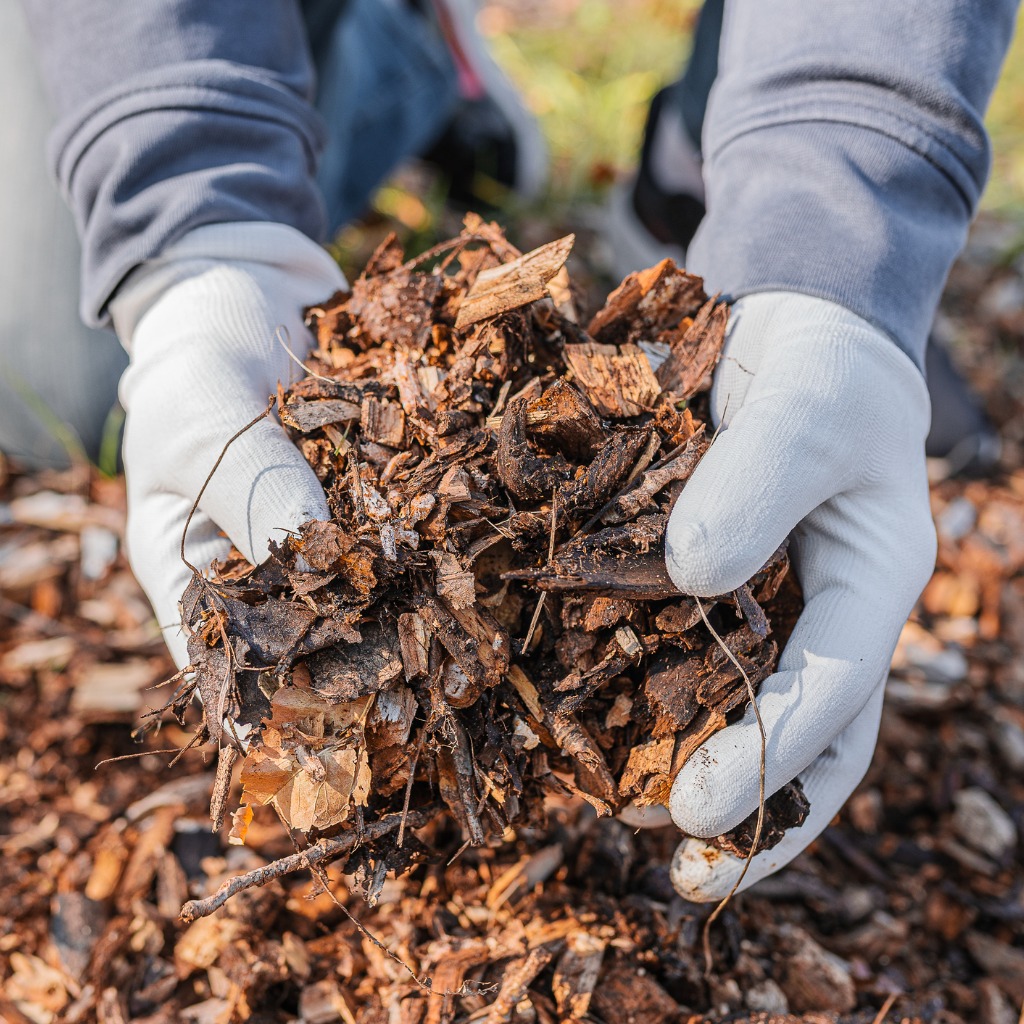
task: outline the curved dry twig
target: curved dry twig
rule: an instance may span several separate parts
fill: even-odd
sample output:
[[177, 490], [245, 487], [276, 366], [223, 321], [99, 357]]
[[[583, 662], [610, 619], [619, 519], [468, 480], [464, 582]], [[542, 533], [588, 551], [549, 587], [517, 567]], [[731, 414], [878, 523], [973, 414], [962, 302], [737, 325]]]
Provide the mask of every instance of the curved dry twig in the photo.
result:
[[[351, 852], [365, 841], [374, 841], [398, 829], [402, 819], [400, 814], [392, 814], [367, 824], [360, 834], [354, 833], [336, 838], [320, 840], [309, 848], [279, 859], [245, 874], [228, 879], [212, 896], [187, 902], [181, 907], [180, 918], [187, 923], [210, 915], [222, 906], [233, 896], [248, 889], [264, 885], [273, 880], [294, 872], [330, 861]], [[418, 827], [428, 820], [426, 811], [412, 811], [408, 816], [408, 826]]]

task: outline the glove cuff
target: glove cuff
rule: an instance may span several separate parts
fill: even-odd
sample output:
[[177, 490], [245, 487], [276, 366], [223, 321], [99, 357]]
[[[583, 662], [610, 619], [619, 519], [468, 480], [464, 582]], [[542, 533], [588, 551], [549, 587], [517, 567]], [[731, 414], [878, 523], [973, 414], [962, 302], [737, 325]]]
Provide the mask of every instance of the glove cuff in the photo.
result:
[[122, 282], [109, 306], [115, 330], [125, 349], [130, 352], [136, 327], [148, 310], [174, 286], [215, 266], [227, 265], [274, 276], [275, 292], [300, 307], [308, 306], [347, 286], [345, 276], [326, 250], [296, 229], [280, 224], [261, 222], [236, 222], [206, 225], [192, 230], [169, 246], [159, 256], [140, 265]]
[[[784, 351], [808, 342], [808, 353], [818, 347], [847, 347], [870, 355], [871, 362], [889, 379], [897, 382], [909, 407], [922, 415], [926, 431], [930, 413], [930, 403], [922, 371], [906, 353], [883, 331], [847, 308], [828, 300], [793, 291], [766, 291], [745, 296], [735, 303], [731, 312], [723, 356], [716, 374], [711, 397], [712, 417], [716, 426], [724, 420], [726, 425], [743, 404], [746, 391], [766, 359], [774, 359]], [[855, 382], [870, 388], [871, 381]]]

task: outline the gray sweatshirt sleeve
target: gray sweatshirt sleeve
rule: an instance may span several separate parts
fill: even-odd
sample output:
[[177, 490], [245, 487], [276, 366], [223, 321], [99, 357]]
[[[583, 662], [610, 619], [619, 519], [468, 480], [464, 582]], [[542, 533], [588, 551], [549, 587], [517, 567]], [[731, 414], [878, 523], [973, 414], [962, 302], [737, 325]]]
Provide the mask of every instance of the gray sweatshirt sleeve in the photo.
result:
[[736, 0], [727, 4], [718, 77], [710, 97], [703, 142], [709, 211], [690, 250], [690, 268], [705, 275], [709, 287], [735, 297], [767, 290], [792, 290], [837, 302], [878, 326], [921, 366], [927, 335], [949, 268], [961, 248], [989, 172], [990, 155], [982, 118], [1013, 32], [1016, 0]]
[[82, 317], [92, 325], [107, 322], [107, 303], [126, 273], [196, 226], [225, 221], [268, 221], [290, 225], [318, 240], [324, 228], [323, 203], [314, 181], [316, 158], [322, 143], [322, 126], [312, 106], [313, 71], [298, 0], [92, 0], [70, 3], [59, 0], [24, 0], [44, 79], [57, 119], [51, 139], [50, 162], [75, 218], [82, 241]]

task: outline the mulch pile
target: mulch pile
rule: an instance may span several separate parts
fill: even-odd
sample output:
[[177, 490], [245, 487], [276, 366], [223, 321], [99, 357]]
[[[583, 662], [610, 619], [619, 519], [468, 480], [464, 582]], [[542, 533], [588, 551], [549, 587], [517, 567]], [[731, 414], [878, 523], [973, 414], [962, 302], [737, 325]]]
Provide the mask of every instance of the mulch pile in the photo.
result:
[[[470, 736], [479, 704], [503, 700], [517, 758], [541, 750], [557, 783], [543, 789], [542, 815], [523, 815], [503, 833], [489, 808], [478, 811], [487, 842], [466, 846], [465, 793], [424, 778], [413, 786], [406, 842], [416, 847], [409, 871], [378, 877], [376, 858], [289, 874], [235, 895], [215, 914], [186, 923], [178, 916], [184, 902], [210, 897], [225, 882], [295, 853], [274, 809], [255, 803], [243, 847], [229, 842], [230, 823], [213, 835], [208, 814], [216, 774], [209, 751], [191, 749], [169, 769], [170, 753], [193, 740], [196, 727], [172, 722], [134, 746], [129, 726], [164, 697], [148, 689], [173, 671], [122, 553], [123, 485], [82, 474], [3, 474], [0, 496], [0, 1021], [267, 1022], [624, 1021], [872, 1024], [886, 1003], [885, 1021], [1015, 1024], [1024, 995], [1024, 878], [1018, 854], [1024, 811], [1024, 483], [1013, 442], [1003, 474], [993, 482], [944, 482], [933, 491], [941, 544], [938, 569], [900, 643], [874, 765], [836, 823], [793, 866], [732, 901], [713, 930], [714, 971], [704, 978], [700, 931], [710, 908], [686, 903], [672, 891], [666, 865], [679, 835], [671, 827], [636, 833], [615, 818], [598, 816], [588, 776], [567, 770], [541, 719], [513, 685], [483, 686], [473, 703], [452, 713]], [[601, 663], [624, 625], [640, 642], [665, 632], [629, 617], [598, 625], [596, 646], [564, 666], [555, 649], [545, 677], [535, 652], [578, 628], [561, 614], [567, 601], [551, 588], [525, 654], [521, 649], [539, 594], [500, 562], [489, 574], [474, 572], [476, 604], [505, 588], [525, 598], [509, 631], [508, 657], [546, 698], [565, 699], [554, 683]], [[982, 319], [973, 298], [1006, 270], [953, 280], [951, 310], [998, 364], [986, 397], [1007, 421], [1024, 411], [1021, 359], [1000, 321]], [[515, 509], [537, 522], [523, 547], [548, 574], [572, 527], [556, 537], [556, 558], [549, 558], [552, 503], [546, 490]], [[333, 473], [356, 441], [377, 481], [386, 467], [363, 440], [363, 404], [346, 437], [303, 435]], [[439, 591], [444, 543], [425, 536], [422, 575], [406, 588], [411, 608], [393, 595], [395, 617], [420, 612], [412, 598]], [[459, 507], [436, 486], [434, 518], [459, 539], [451, 553], [459, 558], [474, 538]], [[591, 734], [617, 786], [639, 737], [624, 720], [607, 749]], [[357, 381], [358, 348], [326, 342], [315, 372]], [[402, 813], [406, 789], [399, 785], [384, 804], [365, 803], [364, 829]], [[308, 674], [263, 698], [295, 690], [340, 707], [318, 693], [310, 652], [302, 652]], [[333, 385], [309, 376], [283, 408], [334, 400], [314, 391]], [[374, 698], [403, 686], [429, 699], [432, 685], [407, 674], [399, 644], [400, 672]], [[349, 480], [325, 477], [336, 520], [356, 488]], [[732, 601], [712, 612], [723, 632], [751, 628]], [[351, 551], [383, 544], [381, 524], [369, 518]], [[473, 410], [474, 423], [507, 413], [520, 387], [514, 379], [502, 407]], [[565, 372], [550, 354], [542, 365], [549, 391]], [[426, 716], [415, 717], [405, 756], [414, 756]], [[362, 613], [350, 621], [363, 643], [375, 633]], [[284, 587], [295, 587], [288, 546], [282, 549]], [[593, 600], [628, 601], [645, 616], [644, 598], [593, 595]], [[222, 585], [242, 587], [246, 569], [237, 563]], [[636, 422], [600, 416], [613, 435]], [[329, 828], [336, 842], [352, 829], [345, 818]], [[470, 499], [487, 493], [468, 468]], [[632, 662], [615, 676], [639, 686]], [[135, 754], [136, 759], [95, 766], [106, 758]], [[509, 508], [486, 519], [505, 526]], [[662, 494], [646, 514], [664, 513]], [[457, 813], [437, 814], [439, 798]], [[781, 642], [781, 614], [770, 639]]]
[[[232, 839], [243, 844], [255, 806], [270, 804], [300, 839], [346, 838], [317, 846], [313, 856], [350, 854], [346, 870], [366, 877], [367, 899], [375, 900], [387, 877], [429, 853], [409, 830], [439, 812], [455, 816], [467, 847], [511, 841], [520, 826], [545, 827], [547, 796], [581, 797], [606, 817], [628, 804], [664, 805], [678, 769], [776, 667], [780, 646], [801, 608], [783, 547], [746, 586], [707, 603], [681, 596], [665, 569], [664, 537], [671, 504], [709, 446], [700, 407], [722, 347], [729, 309], [669, 260], [625, 280], [583, 330], [579, 325], [565, 267], [572, 235], [522, 255], [492, 226], [471, 215], [463, 234], [408, 263], [394, 238], [385, 241], [352, 287], [309, 313], [319, 343], [302, 381], [279, 395], [280, 418], [323, 484], [333, 518], [307, 524], [255, 569], [234, 557], [194, 577], [182, 603], [193, 673], [168, 704], [183, 723], [197, 690], [206, 709], [198, 735], [220, 745], [222, 768], [212, 816], [219, 827], [237, 747], [246, 748]], [[759, 846], [767, 849], [807, 815], [807, 802], [796, 783], [773, 797]], [[746, 856], [755, 831], [753, 818], [719, 841], [723, 848]], [[644, 349], [663, 354], [656, 373]]]

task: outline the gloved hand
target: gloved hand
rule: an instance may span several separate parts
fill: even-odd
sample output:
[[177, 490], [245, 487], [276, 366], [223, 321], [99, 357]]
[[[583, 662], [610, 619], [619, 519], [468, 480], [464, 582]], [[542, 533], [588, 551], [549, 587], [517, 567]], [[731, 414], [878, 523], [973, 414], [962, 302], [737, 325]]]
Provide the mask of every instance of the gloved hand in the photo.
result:
[[[312, 341], [303, 323], [303, 309], [346, 285], [340, 269], [323, 249], [294, 229], [280, 225], [250, 222], [204, 226], [194, 230], [132, 273], [110, 305], [115, 328], [132, 359], [119, 388], [127, 415], [123, 448], [128, 498], [127, 550], [133, 569], [151, 601], [170, 651], [180, 668], [189, 662], [177, 605], [191, 575], [178, 554], [188, 512], [229, 437], [264, 410], [280, 379], [286, 385], [303, 374], [275, 337], [280, 327], [290, 349], [303, 359]], [[228, 538], [254, 563], [266, 558], [269, 542], [311, 518], [328, 518], [325, 498], [317, 477], [271, 416], [234, 441], [206, 490], [188, 531], [185, 555], [200, 570], [229, 550]]]
[[[736, 302], [712, 393], [713, 418], [724, 427], [674, 506], [667, 532], [667, 568], [680, 591], [706, 597], [730, 592], [754, 574], [787, 536], [806, 605], [775, 673], [762, 684], [758, 701], [767, 734], [766, 795], [799, 776], [812, 808], [806, 821], [773, 849], [755, 856], [743, 881], [743, 889], [789, 862], [826, 827], [866, 772], [873, 753], [889, 664], [902, 626], [929, 577], [935, 557], [935, 535], [930, 515], [923, 443], [929, 426], [929, 401], [922, 374], [891, 340], [853, 313], [828, 301], [792, 293], [754, 294]], [[669, 808], [676, 825], [691, 837], [714, 837], [736, 826], [758, 808], [760, 733], [751, 707], [741, 720], [714, 735], [690, 758], [674, 782]], [[685, 838], [671, 865], [674, 884], [683, 897], [697, 901], [720, 900], [731, 890], [744, 862], [709, 847], [698, 838]]]

